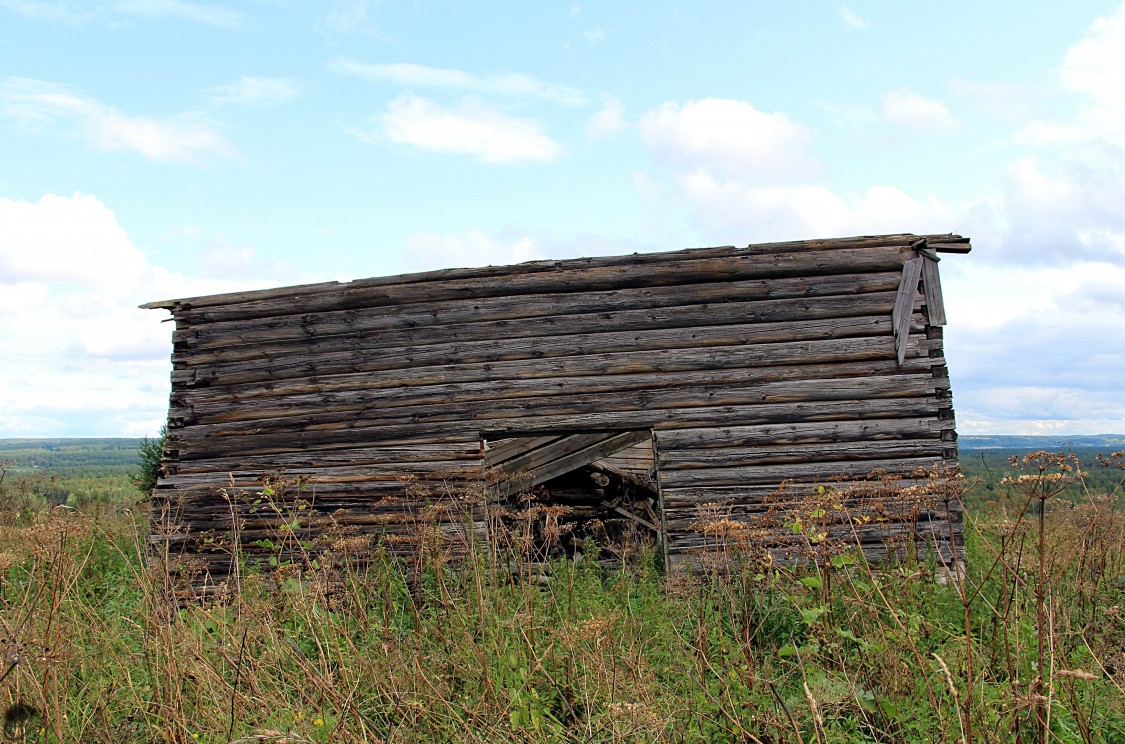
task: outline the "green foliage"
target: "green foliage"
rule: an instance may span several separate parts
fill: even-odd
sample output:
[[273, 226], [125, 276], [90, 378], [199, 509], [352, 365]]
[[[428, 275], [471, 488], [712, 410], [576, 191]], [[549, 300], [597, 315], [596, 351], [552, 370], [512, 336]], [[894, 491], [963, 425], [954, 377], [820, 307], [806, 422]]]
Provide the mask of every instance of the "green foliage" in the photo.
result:
[[167, 437], [167, 424], [161, 427], [159, 434], [155, 439], [145, 438], [137, 448], [137, 454], [139, 461], [139, 468], [131, 474], [132, 481], [136, 488], [144, 494], [148, 495], [157, 484], [160, 473], [160, 467], [163, 450]]
[[[969, 506], [997, 505], [1005, 499], [1005, 489], [1001, 479], [1011, 466], [1011, 457], [1022, 457], [1029, 450], [997, 447], [986, 449], [962, 448], [960, 454], [960, 468], [970, 482], [970, 489], [964, 498]], [[1070, 482], [1060, 496], [1071, 503], [1088, 501], [1090, 496], [1112, 494], [1116, 497], [1122, 496], [1119, 488], [1122, 473], [1115, 467], [1104, 467], [1098, 458], [1110, 451], [1103, 447], [1083, 446], [1072, 446], [1063, 451], [1073, 456], [1083, 472], [1083, 479]]]
[[26, 704], [39, 713], [8, 738], [33, 741], [552, 742], [889, 742], [1032, 741], [1042, 737], [1061, 741], [1120, 742], [1125, 733], [1125, 516], [1102, 499], [1073, 506], [1050, 494], [1076, 476], [1065, 459], [1040, 458], [1009, 472], [1007, 507], [969, 513], [966, 535], [967, 575], [912, 557], [871, 568], [858, 550], [811, 529], [831, 515], [822, 498], [803, 507], [801, 536], [827, 557], [822, 563], [785, 563], [748, 549], [711, 574], [659, 574], [650, 555], [626, 566], [562, 560], [528, 571], [483, 545], [454, 565], [435, 553], [420, 563], [402, 561], [349, 535], [330, 537], [321, 548], [294, 539], [292, 524], [306, 515], [298, 492], [285, 508], [272, 484], [249, 499], [254, 515], [277, 511], [279, 528], [260, 542], [274, 562], [242, 567], [236, 583], [215, 589], [204, 601], [173, 604], [167, 588], [180, 574], [167, 557], [146, 553], [147, 515], [133, 508], [136, 494], [109, 496], [98, 510], [44, 509], [0, 522], [0, 659], [21, 658], [0, 686], [0, 705]]
[[126, 475], [136, 468], [138, 461], [137, 449], [143, 440], [133, 438], [60, 438], [56, 439], [0, 439], [0, 460], [8, 461], [16, 473], [39, 472], [65, 478], [77, 476], [92, 478]]

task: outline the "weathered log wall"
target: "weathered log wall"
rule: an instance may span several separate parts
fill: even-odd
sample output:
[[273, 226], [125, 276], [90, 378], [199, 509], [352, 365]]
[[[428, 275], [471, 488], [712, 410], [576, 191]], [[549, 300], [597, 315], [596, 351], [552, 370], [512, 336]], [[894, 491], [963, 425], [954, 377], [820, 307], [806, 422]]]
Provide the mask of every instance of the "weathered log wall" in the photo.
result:
[[[951, 395], [935, 305], [936, 263], [898, 300], [905, 261], [935, 251], [965, 253], [969, 242], [958, 236], [892, 236], [720, 248], [446, 271], [150, 303], [171, 310], [175, 320], [169, 435], [156, 499], [171, 517], [156, 530], [156, 539], [206, 558], [219, 576], [232, 529], [248, 544], [269, 528], [268, 514], [255, 521], [237, 502], [270, 472], [309, 480], [294, 535], [307, 541], [328, 528], [396, 535], [404, 545], [421, 509], [438, 495], [482, 488], [482, 439], [545, 432], [652, 429], [668, 550], [673, 557], [701, 543], [691, 526], [700, 505], [729, 503], [733, 514], [750, 514], [783, 481], [813, 483], [880, 470], [903, 474], [918, 468], [957, 462]], [[449, 519], [450, 529], [482, 528], [479, 508]], [[936, 520], [933, 532], [956, 544], [960, 523]], [[892, 313], [909, 334], [895, 334]]]

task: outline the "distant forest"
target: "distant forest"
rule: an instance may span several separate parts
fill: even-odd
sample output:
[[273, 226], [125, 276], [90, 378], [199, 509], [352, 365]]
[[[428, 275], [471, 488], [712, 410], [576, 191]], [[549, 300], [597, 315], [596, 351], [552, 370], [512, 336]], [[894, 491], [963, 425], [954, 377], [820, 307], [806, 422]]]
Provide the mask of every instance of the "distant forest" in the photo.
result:
[[47, 438], [41, 439], [0, 439], [0, 460], [10, 463], [14, 472], [38, 471], [61, 477], [107, 477], [125, 475], [135, 471], [139, 463], [138, 448], [144, 440], [139, 438]]

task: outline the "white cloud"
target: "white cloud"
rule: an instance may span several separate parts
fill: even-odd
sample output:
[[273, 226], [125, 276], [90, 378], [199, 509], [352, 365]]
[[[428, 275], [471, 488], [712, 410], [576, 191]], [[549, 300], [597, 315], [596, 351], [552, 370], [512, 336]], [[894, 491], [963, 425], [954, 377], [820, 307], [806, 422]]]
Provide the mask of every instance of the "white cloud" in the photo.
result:
[[535, 98], [551, 100], [564, 105], [574, 106], [588, 104], [588, 99], [581, 91], [571, 87], [547, 82], [525, 75], [511, 73], [479, 75], [455, 69], [439, 68], [409, 63], [366, 64], [345, 59], [338, 59], [330, 64], [332, 71], [378, 82], [390, 82], [408, 88], [443, 88], [516, 98]]
[[657, 211], [682, 214], [695, 229], [702, 244], [715, 244], [901, 232], [949, 232], [959, 212], [934, 196], [918, 198], [893, 185], [876, 185], [861, 192], [839, 193], [814, 182], [820, 166], [806, 151], [810, 136], [805, 128], [782, 112], [765, 113], [742, 101], [710, 99], [686, 104], [666, 103], [642, 117], [642, 132], [655, 160], [671, 167], [664, 187], [646, 182], [649, 200]]
[[387, 110], [381, 117], [380, 134], [388, 140], [427, 151], [473, 155], [486, 162], [509, 164], [524, 161], [551, 161], [559, 156], [562, 148], [542, 132], [537, 122], [509, 116], [472, 98], [465, 99], [457, 109], [448, 109], [431, 100], [410, 95], [402, 95], [390, 103]]
[[1056, 118], [1033, 120], [1017, 134], [1017, 141], [1034, 146], [1058, 146], [1064, 148], [1091, 145], [1098, 147], [1107, 144], [1125, 151], [1125, 4], [1113, 14], [1095, 19], [1086, 36], [1067, 51], [1057, 73], [1057, 82], [1065, 89], [1079, 94], [1085, 99], [1074, 116], [1066, 120]]
[[840, 18], [843, 20], [848, 30], [862, 30], [868, 28], [868, 22], [857, 14], [847, 6], [842, 6], [839, 13]]
[[994, 431], [1033, 433], [1053, 427], [1072, 433], [1098, 433], [1118, 430], [1125, 417], [1125, 405], [1121, 396], [1121, 380], [1125, 378], [1125, 352], [1105, 341], [1115, 337], [1125, 321], [1125, 268], [1094, 262], [1068, 267], [984, 264], [972, 256], [942, 264], [943, 284], [950, 323], [946, 336], [946, 349], [954, 379], [955, 401], [960, 427], [964, 433]]
[[1085, 94], [1097, 102], [1116, 107], [1125, 107], [1125, 5], [1121, 5], [1112, 15], [1096, 19], [1085, 37], [1066, 52], [1059, 74], [1062, 82], [1068, 88]]
[[880, 118], [878, 113], [873, 109], [867, 106], [851, 104], [838, 104], [828, 100], [816, 101], [817, 107], [824, 111], [837, 126], [848, 128], [862, 128], [878, 122]]
[[30, 18], [60, 21], [68, 23], [79, 23], [92, 19], [96, 14], [96, 8], [75, 2], [53, 2], [45, 0], [0, 0], [0, 8], [8, 9]]
[[223, 28], [234, 29], [243, 27], [248, 19], [243, 13], [219, 6], [178, 0], [120, 0], [104, 3], [39, 0], [0, 0], [0, 6], [32, 18], [60, 21], [68, 23], [82, 23], [100, 18], [112, 21], [139, 17], [153, 19], [178, 18]]
[[922, 96], [904, 88], [888, 93], [883, 100], [883, 112], [887, 119], [895, 123], [918, 130], [929, 131], [951, 130], [957, 127], [958, 123], [946, 105], [939, 101]]
[[585, 40], [592, 45], [602, 42], [606, 37], [606, 32], [600, 25], [592, 28], [584, 30], [582, 33]]
[[5, 226], [0, 233], [0, 280], [6, 283], [47, 282], [95, 283], [101, 286], [128, 285], [137, 283], [138, 272], [145, 263], [143, 255], [133, 246], [111, 211], [96, 197], [79, 194], [69, 197], [47, 194], [35, 203], [20, 200], [0, 199], [0, 225]]
[[421, 270], [515, 264], [547, 257], [538, 248], [532, 238], [525, 235], [509, 239], [495, 238], [482, 231], [472, 230], [463, 236], [420, 233], [410, 236], [407, 241], [407, 249], [411, 257], [411, 270]]
[[805, 128], [782, 112], [764, 113], [745, 101], [709, 98], [681, 105], [676, 102], [667, 102], [644, 115], [641, 121], [641, 132], [654, 157], [658, 160], [679, 169], [705, 168], [712, 172], [750, 181], [771, 183], [799, 181], [819, 171], [819, 164], [806, 151], [809, 134]]
[[263, 77], [243, 76], [236, 81], [210, 89], [206, 94], [214, 104], [240, 104], [281, 103], [299, 97], [301, 88], [300, 83], [294, 79]]
[[0, 83], [0, 112], [31, 131], [47, 130], [82, 138], [98, 149], [109, 151], [134, 151], [153, 161], [198, 163], [211, 156], [231, 157], [234, 153], [232, 145], [201, 113], [185, 113], [163, 119], [145, 116], [133, 116], [81, 94], [66, 86], [30, 78], [9, 77]]
[[620, 100], [608, 94], [601, 94], [602, 108], [588, 119], [585, 128], [587, 136], [593, 139], [599, 139], [622, 130], [628, 126], [624, 118], [625, 108]]
[[1125, 203], [1125, 184], [1119, 176], [1125, 167], [1125, 152], [1104, 151], [1100, 168], [1074, 159], [1062, 159], [1050, 166], [1034, 155], [1024, 156], [1008, 166], [1005, 176], [1004, 200], [997, 208], [997, 239], [989, 256], [992, 260], [1070, 265], [1086, 261], [1106, 261], [1125, 266], [1125, 214], [1121, 213], [1120, 204]]
[[342, 37], [357, 30], [371, 32], [374, 28], [374, 16], [380, 0], [333, 0], [329, 9], [325, 15], [316, 22], [317, 29], [323, 34], [333, 40], [338, 40]]
[[667, 242], [667, 235], [662, 235], [662, 242], [647, 243], [633, 238], [610, 238], [590, 234], [560, 235], [547, 232], [534, 233], [518, 227], [509, 227], [494, 235], [478, 229], [459, 234], [417, 233], [407, 238], [408, 272], [455, 267], [501, 266], [546, 259], [556, 260], [580, 257], [623, 255], [644, 251], [676, 249], [683, 246]]
[[1095, 20], [1084, 37], [1068, 49], [1053, 81], [1064, 90], [1080, 94], [1080, 103], [1069, 116], [1064, 114], [1029, 121], [1016, 132], [1012, 141], [1029, 149], [1027, 153], [1010, 164], [1005, 173], [1004, 228], [995, 254], [997, 259], [1073, 265], [1081, 262], [1104, 261], [1125, 267], [1125, 215], [1119, 206], [1125, 202], [1125, 81], [1125, 6], [1121, 6], [1115, 13]]
[[184, 0], [119, 0], [111, 5], [113, 10], [123, 15], [156, 18], [170, 17], [183, 19], [224, 28], [239, 28], [245, 23], [246, 17], [242, 13], [218, 6], [191, 2]]
[[971, 80], [955, 77], [948, 83], [953, 93], [961, 97], [969, 99], [977, 106], [991, 116], [1013, 125], [1021, 125], [1030, 119], [1036, 102], [1042, 91], [1042, 86], [1022, 82], [1018, 83], [999, 81]]
[[795, 240], [846, 235], [909, 232], [948, 232], [957, 212], [934, 197], [918, 200], [892, 185], [875, 186], [861, 193], [840, 195], [822, 186], [810, 184], [749, 184], [731, 179], [718, 179], [703, 170], [675, 175], [674, 200], [688, 209], [689, 218], [699, 231], [704, 243], [757, 242], [776, 240]]
[[0, 368], [0, 435], [119, 435], [123, 433], [152, 434], [167, 411], [171, 325], [160, 322], [164, 315], [136, 308], [141, 302], [277, 284], [260, 276], [203, 280], [190, 278], [154, 265], [135, 246], [111, 209], [93, 195], [45, 195], [36, 202], [0, 198], [0, 337], [6, 358]]

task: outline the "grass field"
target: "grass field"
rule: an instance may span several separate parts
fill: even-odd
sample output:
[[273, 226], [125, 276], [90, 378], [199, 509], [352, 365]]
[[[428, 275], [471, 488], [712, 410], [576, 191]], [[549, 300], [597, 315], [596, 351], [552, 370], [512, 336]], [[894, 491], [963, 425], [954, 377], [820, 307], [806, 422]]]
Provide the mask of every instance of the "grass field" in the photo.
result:
[[1125, 524], [1120, 487], [1087, 491], [1082, 470], [1098, 473], [1098, 482], [1121, 483], [1121, 456], [1076, 467], [1070, 456], [1040, 454], [996, 472], [988, 503], [968, 510], [965, 574], [913, 557], [872, 568], [846, 542], [823, 539], [821, 525], [854, 518], [817, 492], [785, 518], [814, 561], [782, 565], [765, 558], [737, 529], [712, 516], [700, 523], [730, 570], [696, 578], [661, 573], [651, 551], [627, 553], [616, 565], [555, 560], [547, 570], [521, 562], [519, 533], [495, 551], [481, 545], [456, 567], [436, 541], [413, 566], [391, 559], [362, 537], [332, 534], [307, 545], [297, 560], [242, 569], [236, 585], [211, 601], [178, 606], [168, 600], [178, 575], [146, 550], [147, 508], [125, 476], [80, 484], [42, 470], [9, 472], [0, 487], [0, 610], [4, 675], [0, 688], [6, 740], [46, 742], [299, 742], [531, 741], [556, 742], [1125, 741]]

